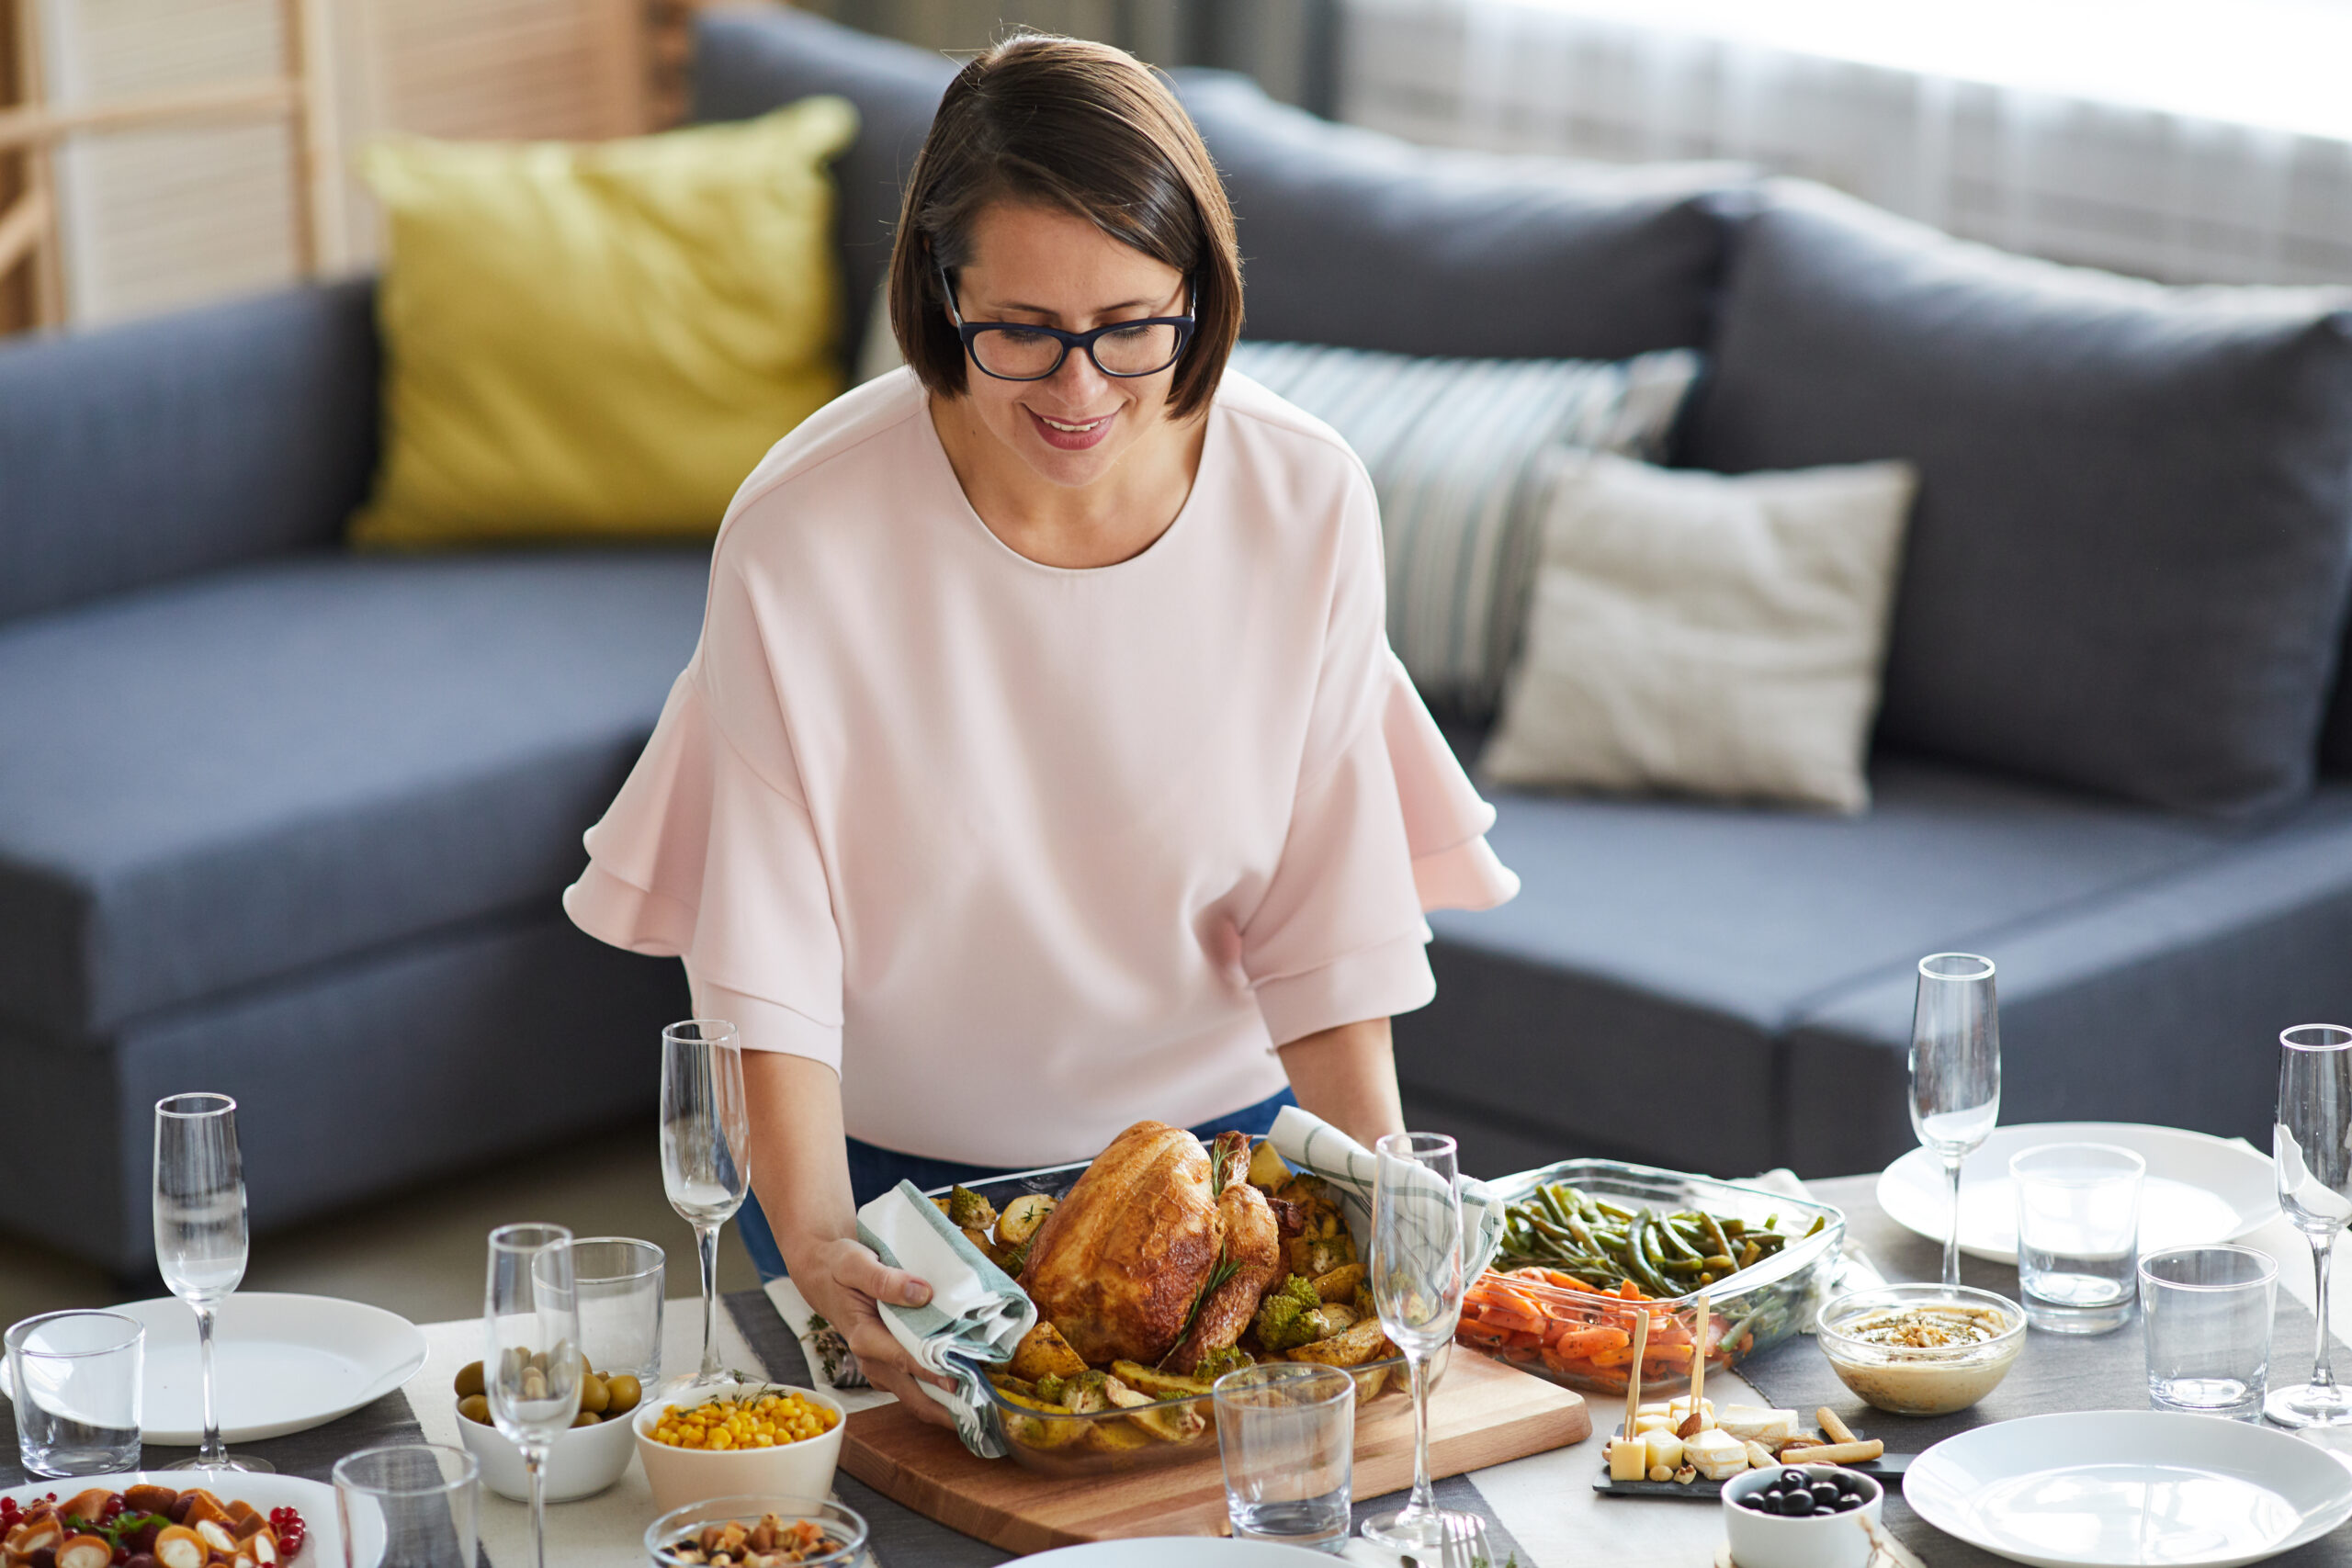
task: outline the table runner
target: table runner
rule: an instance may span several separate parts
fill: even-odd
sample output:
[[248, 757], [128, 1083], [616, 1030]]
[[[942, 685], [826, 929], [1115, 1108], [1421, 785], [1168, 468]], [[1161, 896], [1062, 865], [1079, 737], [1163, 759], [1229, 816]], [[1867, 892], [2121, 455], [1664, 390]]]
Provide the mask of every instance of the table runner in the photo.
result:
[[[843, 1472], [837, 1472], [834, 1489], [841, 1500], [867, 1518], [881, 1568], [988, 1568], [1015, 1560], [1014, 1554], [951, 1529], [887, 1497]], [[809, 1386], [807, 1362], [802, 1348], [764, 1292], [747, 1290], [722, 1298], [736, 1326], [761, 1362], [765, 1377], [782, 1383]], [[1454, 1476], [1434, 1483], [1441, 1506], [1476, 1514], [1485, 1519], [1497, 1568], [1521, 1558], [1518, 1545], [1466, 1476]], [[1401, 1492], [1382, 1498], [1356, 1499], [1353, 1507], [1355, 1527], [1367, 1517], [1396, 1506]]]
[[[1811, 1336], [1799, 1336], [1742, 1365], [1739, 1370], [1775, 1407], [1794, 1408], [1809, 1425], [1817, 1407], [1827, 1404], [1856, 1428], [1886, 1442], [1889, 1451], [1917, 1453], [1956, 1433], [2000, 1421], [2061, 1411], [2146, 1410], [2145, 1351], [2138, 1318], [2105, 1336], [2061, 1336], [2030, 1328], [2017, 1362], [1998, 1388], [1971, 1409], [1943, 1417], [1904, 1417], [1873, 1410], [1845, 1388]], [[1875, 1177], [1812, 1183], [1815, 1196], [1844, 1210], [1849, 1232], [1889, 1281], [1931, 1280], [1939, 1276], [1942, 1247], [1888, 1219], [1874, 1201]], [[1932, 1566], [1993, 1564], [2006, 1561], [1954, 1540], [1920, 1519], [1891, 1487], [1883, 1517], [1897, 1537]], [[2274, 1382], [2301, 1381], [2308, 1372], [2315, 1318], [2281, 1288], [2273, 1331], [2271, 1373]], [[1962, 1257], [1962, 1282], [2018, 1299], [2018, 1284], [2015, 1267]], [[2352, 1565], [2352, 1531], [2342, 1531], [2277, 1560], [2280, 1564]]]

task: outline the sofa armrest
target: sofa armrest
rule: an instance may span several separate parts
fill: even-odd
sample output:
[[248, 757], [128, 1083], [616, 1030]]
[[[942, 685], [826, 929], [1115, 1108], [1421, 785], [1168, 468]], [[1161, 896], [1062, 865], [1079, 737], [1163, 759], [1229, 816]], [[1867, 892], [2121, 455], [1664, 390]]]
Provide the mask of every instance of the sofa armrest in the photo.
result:
[[0, 345], [0, 622], [227, 564], [332, 543], [369, 484], [377, 445], [378, 360], [371, 282], [364, 280], [298, 288], [107, 329]]

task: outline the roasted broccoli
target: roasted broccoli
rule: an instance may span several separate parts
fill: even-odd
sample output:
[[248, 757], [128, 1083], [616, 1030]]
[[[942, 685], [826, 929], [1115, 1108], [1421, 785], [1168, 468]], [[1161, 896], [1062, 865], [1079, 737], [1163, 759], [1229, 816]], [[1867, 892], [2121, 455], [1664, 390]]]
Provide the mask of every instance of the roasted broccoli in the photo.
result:
[[1262, 1300], [1254, 1323], [1260, 1343], [1269, 1353], [1278, 1353], [1323, 1337], [1323, 1322], [1319, 1310], [1321, 1303], [1310, 1278], [1291, 1273], [1280, 1287], [1268, 1292]]
[[951, 1224], [987, 1232], [996, 1224], [998, 1217], [993, 1206], [985, 1199], [959, 1184], [951, 1188], [946, 1209]]
[[1206, 1353], [1194, 1366], [1193, 1376], [1210, 1382], [1227, 1372], [1255, 1364], [1253, 1358], [1236, 1345]]
[[1061, 1374], [1048, 1372], [1035, 1382], [1035, 1396], [1042, 1402], [1050, 1404], [1066, 1404], [1067, 1381]]

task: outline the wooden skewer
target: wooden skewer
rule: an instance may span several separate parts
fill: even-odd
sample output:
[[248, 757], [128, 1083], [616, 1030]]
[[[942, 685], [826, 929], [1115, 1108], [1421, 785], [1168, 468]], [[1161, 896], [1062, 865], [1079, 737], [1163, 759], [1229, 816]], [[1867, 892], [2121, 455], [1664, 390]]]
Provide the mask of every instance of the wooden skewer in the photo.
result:
[[1691, 1340], [1690, 1413], [1693, 1417], [1701, 1416], [1707, 1338], [1711, 1329], [1710, 1298], [1702, 1292], [1698, 1298], [1696, 1305], [1696, 1318]]
[[1649, 1326], [1649, 1315], [1645, 1306], [1637, 1317], [1633, 1344], [1633, 1358], [1629, 1380], [1623, 1432], [1628, 1439], [1634, 1438], [1642, 1386], [1643, 1363]]

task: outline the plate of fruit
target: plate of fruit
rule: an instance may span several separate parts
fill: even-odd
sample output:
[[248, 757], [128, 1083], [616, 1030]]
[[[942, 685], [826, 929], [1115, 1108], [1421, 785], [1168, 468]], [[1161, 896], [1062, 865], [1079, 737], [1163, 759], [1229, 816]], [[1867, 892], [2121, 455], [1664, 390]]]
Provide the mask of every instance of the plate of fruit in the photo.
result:
[[217, 1486], [182, 1489], [187, 1472], [165, 1472], [36, 1482], [0, 1493], [0, 1563], [16, 1568], [38, 1562], [63, 1568], [272, 1568], [279, 1563], [302, 1568], [343, 1562], [333, 1489], [321, 1483], [274, 1474], [216, 1474]]

